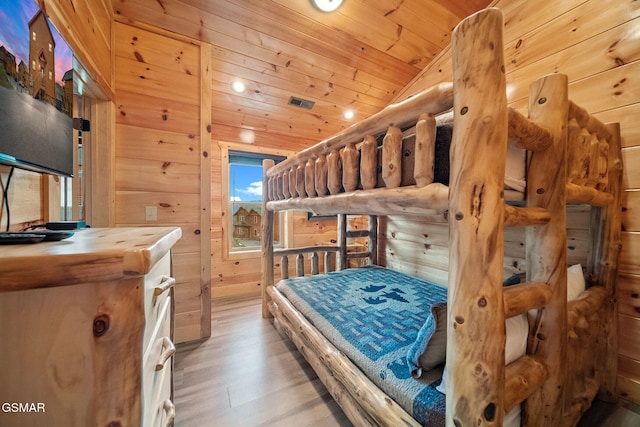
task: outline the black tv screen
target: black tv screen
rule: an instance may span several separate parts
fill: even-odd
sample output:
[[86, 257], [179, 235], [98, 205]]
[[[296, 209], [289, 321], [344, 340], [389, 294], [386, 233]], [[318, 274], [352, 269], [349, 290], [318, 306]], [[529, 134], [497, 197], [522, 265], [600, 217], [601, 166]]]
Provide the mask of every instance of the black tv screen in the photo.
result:
[[0, 0], [1, 17], [0, 28], [0, 163], [33, 171], [71, 177], [73, 173], [73, 122], [72, 118], [73, 84], [72, 52], [33, 0]]

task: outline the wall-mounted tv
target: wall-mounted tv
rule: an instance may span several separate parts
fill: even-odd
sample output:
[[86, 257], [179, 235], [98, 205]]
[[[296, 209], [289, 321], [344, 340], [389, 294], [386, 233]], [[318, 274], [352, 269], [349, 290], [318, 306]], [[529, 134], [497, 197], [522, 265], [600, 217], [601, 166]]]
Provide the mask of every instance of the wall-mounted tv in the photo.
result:
[[73, 177], [73, 64], [72, 51], [40, 9], [34, 0], [0, 0], [0, 163], [37, 172]]

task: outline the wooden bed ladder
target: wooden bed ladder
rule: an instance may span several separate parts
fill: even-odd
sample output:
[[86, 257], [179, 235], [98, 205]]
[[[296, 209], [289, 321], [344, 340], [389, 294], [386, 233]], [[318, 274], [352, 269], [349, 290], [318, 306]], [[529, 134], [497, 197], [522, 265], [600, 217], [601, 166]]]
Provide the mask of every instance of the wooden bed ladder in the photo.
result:
[[[595, 286], [580, 303], [597, 310], [600, 301], [613, 298], [620, 238], [619, 216], [621, 167], [619, 155], [619, 133], [614, 125], [610, 131], [568, 100], [568, 78], [557, 73], [542, 78], [530, 85], [528, 119], [506, 106], [506, 99], [493, 99], [486, 89], [501, 85], [499, 72], [487, 72], [477, 81], [460, 71], [471, 68], [492, 70], [491, 65], [477, 65], [490, 56], [473, 44], [476, 58], [458, 51], [455, 57], [472, 63], [454, 68], [454, 111], [458, 114], [452, 144], [450, 203], [451, 262], [449, 292], [450, 319], [447, 354], [448, 384], [454, 384], [447, 396], [447, 425], [501, 425], [504, 414], [523, 402], [522, 426], [574, 426], [585, 409], [582, 400], [590, 402], [600, 384], [608, 395], [614, 391], [615, 353], [609, 350], [598, 356], [605, 366], [588, 387], [574, 396], [566, 388], [571, 384], [569, 370], [574, 375], [583, 371], [567, 365], [568, 355], [567, 260], [566, 202], [585, 203], [602, 208], [592, 211], [592, 227], [597, 227], [589, 260]], [[502, 165], [507, 142], [528, 151], [527, 208], [502, 205], [500, 190], [505, 170], [488, 171], [474, 167], [473, 163]], [[527, 282], [520, 285], [502, 288], [504, 225], [526, 226]], [[568, 148], [568, 118], [577, 116], [582, 122], [581, 127], [591, 134], [591, 166], [584, 177], [568, 183], [569, 169], [568, 158], [586, 150]], [[530, 326], [527, 355], [504, 367], [504, 319], [527, 312]], [[605, 301], [603, 331], [615, 330], [615, 304]], [[482, 26], [462, 27], [463, 34], [455, 34], [453, 44], [464, 47], [463, 38], [474, 38], [474, 31], [481, 31]], [[503, 134], [501, 125], [485, 128], [477, 123], [506, 120], [509, 124], [507, 136]], [[605, 334], [603, 346], [615, 346], [610, 335]], [[599, 140], [593, 135], [608, 134]], [[581, 179], [591, 184], [581, 185]]]
[[[348, 260], [356, 258], [367, 258], [370, 265], [376, 265], [378, 260], [377, 253], [377, 247], [378, 219], [376, 215], [367, 215], [368, 224], [367, 229], [359, 230], [350, 230], [348, 227], [348, 214], [337, 214], [337, 239], [338, 253], [336, 270], [342, 270], [348, 267]], [[354, 253], [348, 253], [348, 238], [367, 237], [367, 250]]]
[[[537, 81], [530, 88], [529, 119], [507, 107], [502, 45], [502, 14], [494, 9], [486, 9], [467, 19], [455, 30], [452, 43], [454, 62], [454, 132], [451, 150], [451, 161], [449, 221], [450, 229], [449, 320], [447, 354], [447, 426], [501, 426], [506, 413], [525, 400], [525, 407], [538, 410], [525, 413], [524, 424], [532, 426], [552, 425], [561, 416], [563, 375], [561, 362], [566, 351], [566, 221], [565, 201], [566, 181], [566, 121], [568, 105], [566, 75], [551, 75]], [[504, 205], [503, 182], [508, 142], [530, 151], [527, 208]], [[502, 285], [504, 258], [504, 225], [527, 226], [527, 283], [504, 289]], [[528, 354], [505, 367], [505, 318], [539, 309], [543, 321], [533, 319]]]

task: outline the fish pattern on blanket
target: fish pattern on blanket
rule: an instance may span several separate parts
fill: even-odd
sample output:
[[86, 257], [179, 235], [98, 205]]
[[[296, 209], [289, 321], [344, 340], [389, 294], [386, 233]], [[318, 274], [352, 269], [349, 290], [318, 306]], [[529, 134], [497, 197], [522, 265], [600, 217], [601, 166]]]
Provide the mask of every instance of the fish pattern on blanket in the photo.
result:
[[344, 353], [377, 385], [420, 422], [430, 420], [430, 425], [440, 425], [434, 420], [444, 418], [444, 396], [434, 389], [440, 379], [441, 369], [427, 372], [419, 382], [412, 378], [406, 359], [408, 350], [415, 340], [420, 329], [428, 317], [432, 303], [447, 300], [446, 288], [394, 271], [375, 266], [369, 266], [318, 275], [286, 279], [278, 283], [277, 287], [302, 314], [333, 344]]

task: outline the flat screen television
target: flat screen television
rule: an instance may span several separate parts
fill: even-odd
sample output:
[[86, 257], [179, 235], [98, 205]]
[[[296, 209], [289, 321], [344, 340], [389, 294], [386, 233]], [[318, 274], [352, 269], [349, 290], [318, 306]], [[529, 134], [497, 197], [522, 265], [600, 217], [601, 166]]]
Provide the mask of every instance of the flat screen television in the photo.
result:
[[0, 0], [0, 164], [38, 172], [73, 177], [73, 121], [72, 117], [73, 87], [72, 51], [39, 8], [35, 0]]

